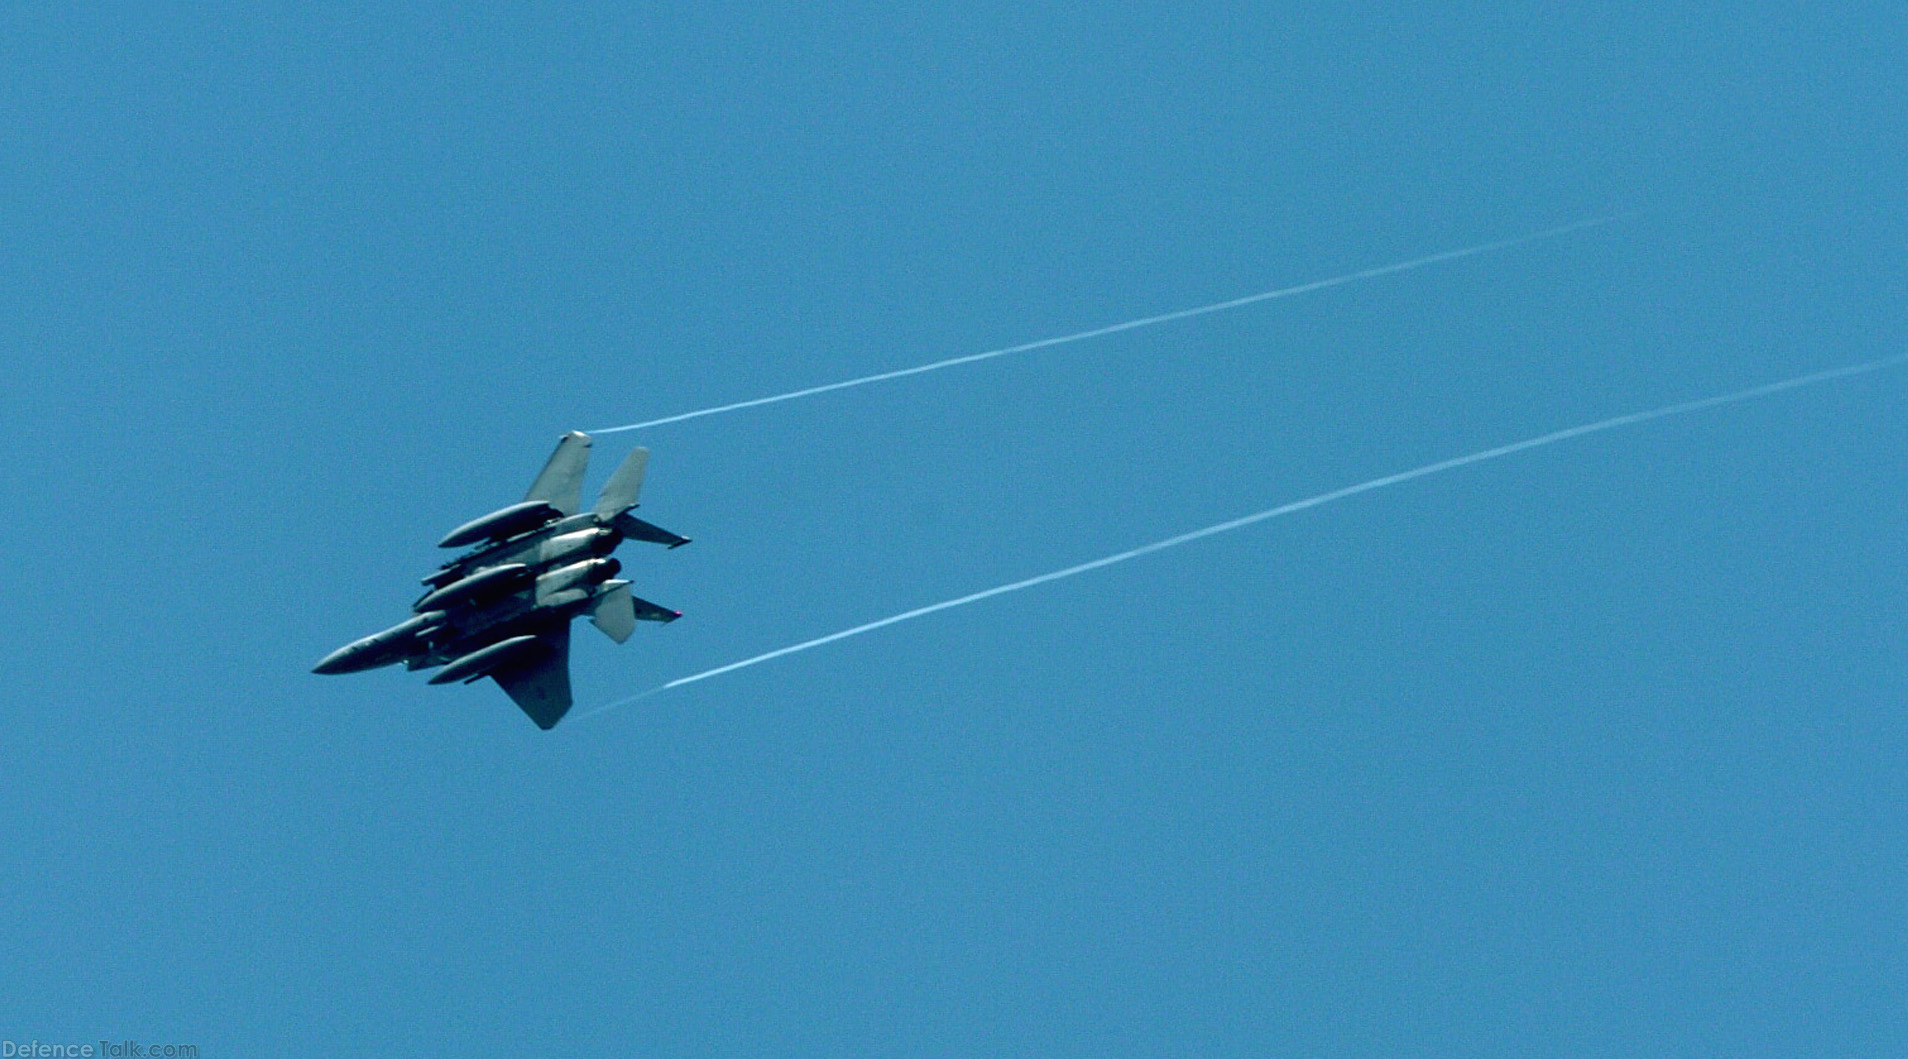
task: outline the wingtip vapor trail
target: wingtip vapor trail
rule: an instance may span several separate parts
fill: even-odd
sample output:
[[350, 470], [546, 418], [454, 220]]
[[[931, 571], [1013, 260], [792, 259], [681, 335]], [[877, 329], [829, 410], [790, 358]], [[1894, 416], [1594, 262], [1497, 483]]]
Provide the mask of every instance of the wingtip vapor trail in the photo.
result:
[[1908, 353], [1820, 371], [1710, 397], [1691, 400], [1595, 421], [1390, 474], [1237, 518], [1076, 565], [900, 613], [667, 682], [635, 696], [599, 708], [583, 716], [595, 716], [666, 691], [917, 618], [1070, 577], [1375, 490], [1593, 434], [1772, 395], [1815, 384], [1865, 374], [1908, 363]]
[[614, 701], [584, 713], [573, 715], [570, 719], [571, 725], [632, 704], [660, 693], [668, 688], [668, 685], [662, 685], [619, 700]]
[[1631, 214], [1619, 213], [1586, 219], [1524, 235], [1447, 251], [1190, 308], [1148, 316], [1078, 332], [788, 392], [770, 396], [715, 406], [641, 422], [593, 430], [587, 433], [604, 434], [637, 430], [737, 411], [920, 374], [1195, 317], [1302, 294], [1507, 249], [1621, 221]]

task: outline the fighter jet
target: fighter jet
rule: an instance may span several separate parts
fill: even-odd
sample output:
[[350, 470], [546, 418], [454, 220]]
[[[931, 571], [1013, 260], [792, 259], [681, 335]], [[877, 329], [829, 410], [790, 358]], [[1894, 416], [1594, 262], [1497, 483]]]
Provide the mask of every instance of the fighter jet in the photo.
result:
[[409, 670], [442, 667], [428, 682], [436, 684], [492, 678], [542, 729], [552, 728], [572, 706], [568, 661], [570, 621], [587, 612], [593, 624], [618, 643], [626, 641], [640, 620], [668, 623], [681, 614], [633, 596], [612, 553], [625, 538], [678, 547], [690, 540], [632, 516], [650, 455], [645, 448], [635, 448], [606, 483], [591, 510], [581, 510], [581, 485], [592, 440], [583, 433], [566, 434], [522, 501], [455, 528], [438, 543], [443, 548], [477, 545], [422, 579], [426, 589], [407, 621], [342, 647], [322, 659], [312, 671], [322, 674], [355, 672], [404, 662]]

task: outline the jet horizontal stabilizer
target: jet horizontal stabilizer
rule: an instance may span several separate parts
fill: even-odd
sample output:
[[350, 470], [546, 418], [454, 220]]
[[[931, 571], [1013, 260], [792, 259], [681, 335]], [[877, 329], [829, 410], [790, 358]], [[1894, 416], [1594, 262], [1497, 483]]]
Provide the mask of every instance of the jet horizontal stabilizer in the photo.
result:
[[628, 582], [607, 582], [606, 589], [595, 600], [590, 621], [615, 642], [623, 644], [633, 633], [637, 622], [633, 598], [628, 589]]
[[639, 620], [666, 623], [671, 622], [682, 616], [682, 612], [665, 608], [650, 602], [632, 596], [631, 600], [635, 611], [635, 617]]
[[691, 539], [679, 535], [624, 512], [616, 516], [612, 521], [611, 525], [628, 539], [664, 544], [672, 549], [691, 542]]

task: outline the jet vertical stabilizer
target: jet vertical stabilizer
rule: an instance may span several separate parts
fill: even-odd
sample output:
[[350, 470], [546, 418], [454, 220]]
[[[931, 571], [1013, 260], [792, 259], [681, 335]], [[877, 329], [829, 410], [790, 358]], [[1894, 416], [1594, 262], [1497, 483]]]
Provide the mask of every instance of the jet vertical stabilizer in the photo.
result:
[[616, 584], [595, 600], [591, 620], [594, 625], [617, 643], [625, 642], [635, 631], [637, 618], [633, 598], [626, 582]]
[[603, 488], [594, 506], [594, 512], [601, 520], [607, 520], [637, 505], [649, 455], [649, 449], [637, 446], [625, 459]]
[[573, 431], [563, 436], [554, 452], [524, 498], [528, 501], [545, 500], [566, 516], [577, 514], [581, 508], [581, 483], [587, 466], [591, 441], [588, 435]]

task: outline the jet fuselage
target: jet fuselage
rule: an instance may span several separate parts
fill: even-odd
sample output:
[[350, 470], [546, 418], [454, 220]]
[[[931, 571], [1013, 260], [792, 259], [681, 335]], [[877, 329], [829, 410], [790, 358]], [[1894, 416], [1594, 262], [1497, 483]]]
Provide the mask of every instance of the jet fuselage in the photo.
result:
[[332, 651], [313, 668], [318, 674], [348, 673], [402, 663], [412, 670], [444, 666], [432, 684], [493, 677], [541, 728], [553, 727], [571, 704], [567, 664], [570, 622], [582, 613], [619, 644], [629, 637], [638, 621], [670, 622], [681, 614], [631, 596], [627, 581], [614, 579], [622, 565], [609, 555], [627, 538], [678, 546], [689, 540], [631, 516], [649, 456], [646, 449], [635, 449], [615, 472], [590, 511], [580, 511], [580, 485], [590, 445], [588, 436], [573, 432], [564, 437], [523, 501], [465, 523], [439, 543], [448, 548], [490, 539], [422, 579], [427, 589], [406, 621]]

